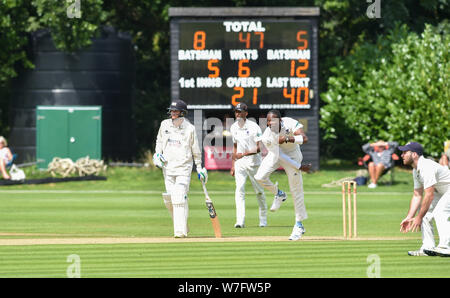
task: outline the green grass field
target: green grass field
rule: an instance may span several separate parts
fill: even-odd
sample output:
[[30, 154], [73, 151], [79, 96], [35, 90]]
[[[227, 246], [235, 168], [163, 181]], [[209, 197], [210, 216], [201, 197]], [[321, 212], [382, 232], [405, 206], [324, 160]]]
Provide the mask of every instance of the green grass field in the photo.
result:
[[[234, 180], [227, 172], [210, 172], [208, 188], [219, 216], [223, 235], [223, 239], [215, 239], [204, 201], [200, 183], [193, 175], [189, 197], [190, 213], [189, 223], [190, 233], [188, 239], [173, 239], [171, 220], [160, 195], [163, 190], [163, 180], [160, 171], [135, 168], [109, 168], [107, 174], [109, 180], [33, 185], [7, 186], [0, 187], [0, 277], [66, 277], [71, 264], [69, 256], [75, 254], [80, 258], [80, 276], [86, 278], [92, 277], [257, 278], [345, 277], [366, 278], [374, 267], [381, 277], [450, 277], [450, 258], [432, 257], [410, 257], [405, 253], [420, 246], [420, 233], [400, 234], [399, 224], [406, 214], [412, 191], [411, 172], [401, 169], [396, 170], [394, 185], [382, 184], [375, 190], [362, 186], [358, 188], [358, 240], [342, 240], [341, 187], [322, 187], [322, 185], [346, 177], [355, 177], [356, 169], [351, 167], [327, 165], [317, 172], [304, 175], [305, 201], [309, 217], [304, 223], [306, 230], [305, 240], [293, 242], [287, 240], [294, 223], [293, 201], [289, 198], [279, 211], [269, 214], [267, 227], [259, 228], [256, 198], [248, 181], [246, 205], [247, 209], [246, 229], [235, 229]], [[287, 177], [282, 172], [273, 174], [273, 181], [278, 180], [281, 188], [287, 189]], [[44, 175], [27, 168], [28, 177]], [[266, 192], [268, 205], [272, 204], [272, 196]], [[108, 239], [104, 244], [95, 243], [96, 239]], [[57, 240], [62, 244], [51, 244]]]

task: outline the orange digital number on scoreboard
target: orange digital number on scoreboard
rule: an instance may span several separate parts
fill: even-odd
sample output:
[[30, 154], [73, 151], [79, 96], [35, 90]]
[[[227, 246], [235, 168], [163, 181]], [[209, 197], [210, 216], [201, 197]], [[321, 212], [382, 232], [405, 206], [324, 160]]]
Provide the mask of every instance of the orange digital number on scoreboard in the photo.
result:
[[255, 106], [257, 103], [258, 89], [256, 88], [253, 89], [253, 95], [252, 102]]
[[197, 31], [194, 33], [193, 48], [196, 50], [204, 50], [206, 46], [206, 33], [203, 31]]
[[235, 106], [239, 103], [237, 100], [238, 99], [239, 99], [243, 98], [244, 94], [244, 88], [240, 87], [234, 87], [233, 89], [236, 91], [238, 91], [238, 93], [233, 95], [232, 98], [232, 105]]
[[305, 87], [302, 87], [298, 88], [290, 88], [290, 91], [288, 91], [288, 88], [283, 88], [283, 96], [286, 98], [290, 99], [290, 103], [292, 104], [303, 105], [307, 105], [309, 101], [309, 88]]
[[[233, 95], [231, 99], [231, 102], [233, 106], [235, 106], [240, 103], [239, 102], [238, 99], [240, 99], [244, 97], [245, 91], [243, 87], [234, 87], [233, 89], [236, 91], [238, 91], [238, 93]], [[258, 96], [258, 88], [253, 88], [252, 104], [256, 105], [258, 100], [257, 98]]]
[[[245, 48], [249, 49], [251, 44], [251, 34], [249, 33], [245, 33], [245, 38], [243, 32], [239, 32], [239, 36], [238, 34], [239, 40], [240, 42], [245, 43]], [[255, 35], [259, 36], [259, 48], [262, 49], [264, 48], [264, 33], [262, 32], [254, 32]]]
[[[237, 83], [233, 89], [234, 93], [231, 97], [231, 102], [234, 107], [240, 102], [245, 102], [252, 103], [257, 106], [258, 100], [258, 94], [259, 90], [254, 86], [243, 87]], [[283, 97], [289, 100], [290, 104], [301, 105], [309, 105], [309, 87], [299, 87], [298, 86], [287, 88], [282, 88]], [[260, 49], [264, 49], [265, 39], [264, 32], [239, 32], [237, 35], [239, 41], [245, 49], [249, 49], [255, 47]], [[290, 77], [299, 78], [307, 78], [309, 71], [309, 59], [300, 59], [298, 60], [290, 60], [290, 67], [289, 71]], [[208, 78], [219, 78], [224, 66], [226, 70], [228, 66], [218, 59], [211, 59], [207, 61], [207, 68], [209, 72]], [[240, 80], [244, 80], [251, 79], [252, 71], [249, 59], [242, 59], [238, 61], [237, 76]], [[194, 32], [192, 41], [193, 49], [200, 51], [206, 49], [207, 33], [201, 29]], [[304, 30], [294, 31], [297, 44], [296, 46], [298, 50], [307, 50], [309, 45], [308, 36], [308, 31]], [[209, 37], [214, 39], [213, 35]]]
[[291, 60], [290, 76], [295, 77], [293, 76], [300, 77], [306, 77], [306, 74], [301, 72], [307, 70], [309, 66], [309, 61], [305, 59], [301, 59], [297, 61], [303, 65], [296, 67], [296, 60]]
[[219, 77], [220, 73], [220, 69], [219, 67], [214, 65], [214, 64], [219, 62], [219, 60], [215, 59], [211, 60], [208, 60], [208, 68], [212, 73], [208, 75], [208, 77], [213, 78]]
[[302, 45], [297, 47], [299, 50], [303, 50], [308, 48], [308, 40], [301, 37], [308, 34], [307, 33], [306, 31], [298, 31], [296, 36], [298, 43], [299, 41]]
[[260, 41], [259, 45], [260, 49], [263, 49], [264, 45], [264, 33], [262, 32], [256, 32], [253, 34], [258, 35], [259, 35], [260, 39]]
[[249, 60], [245, 59], [243, 60], [239, 60], [238, 69], [238, 77], [249, 77], [251, 72], [249, 67], [244, 65], [249, 64]]
[[250, 39], [251, 41], [250, 33], [246, 33], [246, 37], [244, 39], [243, 34], [242, 32], [239, 32], [239, 41], [246, 44], [245, 45], [245, 46], [247, 49], [250, 48]]

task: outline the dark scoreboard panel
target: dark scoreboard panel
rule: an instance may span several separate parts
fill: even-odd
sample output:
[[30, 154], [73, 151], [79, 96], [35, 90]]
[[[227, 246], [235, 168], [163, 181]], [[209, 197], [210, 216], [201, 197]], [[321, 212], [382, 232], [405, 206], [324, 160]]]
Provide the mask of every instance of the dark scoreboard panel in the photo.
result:
[[211, 115], [210, 111], [219, 116], [219, 111], [229, 112], [238, 102], [245, 102], [250, 109], [261, 115], [272, 109], [279, 109], [284, 116], [295, 118], [303, 123], [311, 142], [301, 147], [306, 160], [313, 162], [313, 168], [318, 169], [319, 134], [318, 121], [319, 102], [318, 89], [318, 18], [320, 12], [318, 8], [285, 7], [237, 8], [169, 8], [171, 41], [171, 99], [182, 99], [187, 102], [189, 110], [202, 111], [201, 115]]
[[176, 72], [176, 78], [172, 82], [176, 94], [188, 103], [192, 109], [228, 109], [240, 102], [245, 102], [252, 109], [297, 109], [308, 110], [318, 104], [317, 84], [317, 23], [311, 18], [304, 18], [263, 16], [257, 17], [253, 16], [245, 17], [227, 16], [229, 17], [186, 17], [177, 19], [173, 24], [171, 33], [176, 34], [176, 48], [172, 50], [172, 66]]

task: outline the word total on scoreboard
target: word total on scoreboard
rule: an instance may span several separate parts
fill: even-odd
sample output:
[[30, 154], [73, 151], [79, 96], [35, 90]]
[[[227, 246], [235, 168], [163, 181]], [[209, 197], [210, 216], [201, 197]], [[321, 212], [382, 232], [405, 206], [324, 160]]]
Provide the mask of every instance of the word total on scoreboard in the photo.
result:
[[181, 21], [179, 29], [179, 44], [177, 59], [179, 72], [178, 83], [180, 98], [186, 99], [197, 107], [226, 108], [244, 101], [250, 108], [261, 109], [310, 109], [315, 99], [312, 86], [312, 82], [316, 75], [312, 57], [314, 57], [311, 39], [311, 23], [305, 20], [290, 20], [268, 19], [266, 20], [213, 20]]

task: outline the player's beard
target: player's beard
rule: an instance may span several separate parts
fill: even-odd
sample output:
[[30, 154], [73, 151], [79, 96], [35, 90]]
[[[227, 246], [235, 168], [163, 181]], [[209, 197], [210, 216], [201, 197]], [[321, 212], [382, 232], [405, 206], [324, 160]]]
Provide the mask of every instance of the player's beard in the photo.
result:
[[407, 158], [403, 158], [403, 164], [406, 165], [411, 165], [413, 162], [413, 160], [410, 154]]

